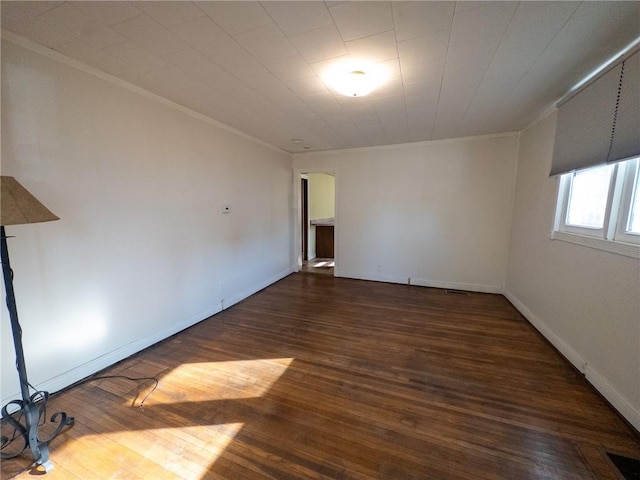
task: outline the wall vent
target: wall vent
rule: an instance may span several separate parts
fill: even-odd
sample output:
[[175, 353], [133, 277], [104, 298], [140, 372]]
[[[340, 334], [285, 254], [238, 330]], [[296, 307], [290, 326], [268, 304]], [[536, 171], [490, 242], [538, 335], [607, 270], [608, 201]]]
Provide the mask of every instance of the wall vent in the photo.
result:
[[470, 292], [461, 290], [449, 289], [445, 289], [445, 294], [452, 294], [457, 295], [470, 296], [471, 294]]

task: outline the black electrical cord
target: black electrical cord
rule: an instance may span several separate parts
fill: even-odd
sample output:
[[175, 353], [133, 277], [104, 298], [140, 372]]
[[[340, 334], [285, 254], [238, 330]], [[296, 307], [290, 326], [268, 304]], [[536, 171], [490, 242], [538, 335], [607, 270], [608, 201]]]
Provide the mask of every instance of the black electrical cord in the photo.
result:
[[80, 381], [73, 385], [74, 387], [93, 381], [107, 379], [113, 379], [120, 378], [125, 379], [131, 381], [153, 381], [154, 385], [152, 389], [148, 392], [138, 406], [141, 410], [144, 404], [144, 403], [152, 393], [156, 390], [159, 385], [159, 379], [156, 377], [131, 377], [123, 375], [102, 375], [94, 377], [90, 377]]

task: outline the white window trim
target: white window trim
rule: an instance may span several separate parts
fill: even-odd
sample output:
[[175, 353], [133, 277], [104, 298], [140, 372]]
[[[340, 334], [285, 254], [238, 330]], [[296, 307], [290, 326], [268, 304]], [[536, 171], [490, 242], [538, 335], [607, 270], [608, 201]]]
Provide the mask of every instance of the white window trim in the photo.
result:
[[611, 177], [611, 185], [607, 202], [607, 208], [603, 228], [599, 229], [572, 226], [565, 224], [570, 186], [569, 177], [560, 176], [558, 181], [557, 200], [553, 228], [550, 235], [551, 240], [557, 240], [633, 258], [640, 259], [640, 235], [626, 233], [625, 229], [630, 209], [634, 175], [626, 175], [625, 169], [632, 168], [638, 172], [640, 159], [635, 159], [634, 163], [625, 162], [617, 165]]
[[620, 207], [618, 214], [618, 218], [615, 229], [612, 233], [613, 240], [627, 243], [640, 244], [640, 234], [630, 233], [626, 232], [627, 225], [631, 208], [631, 204], [633, 199], [633, 190], [637, 177], [640, 176], [640, 159], [636, 159], [635, 162], [623, 164], [619, 166], [628, 169], [629, 173], [624, 175], [624, 184], [619, 187], [621, 198], [619, 203]]
[[599, 250], [636, 259], [640, 259], [640, 246], [626, 243], [608, 240], [601, 238], [585, 236], [573, 233], [558, 231], [552, 231], [550, 238], [553, 240], [557, 240]]
[[[562, 198], [562, 202], [559, 202], [559, 209], [556, 214], [556, 222], [553, 230], [555, 230], [567, 233], [571, 233], [583, 236], [599, 238], [607, 238], [608, 228], [610, 217], [609, 212], [611, 211], [613, 186], [615, 185], [617, 169], [614, 168], [610, 180], [609, 193], [606, 204], [605, 216], [603, 220], [603, 227], [599, 228], [584, 227], [575, 225], [567, 224], [565, 219], [567, 218], [569, 198], [571, 191], [572, 183], [567, 175], [561, 175], [561, 185], [558, 198]], [[571, 176], [576, 172], [571, 172]]]

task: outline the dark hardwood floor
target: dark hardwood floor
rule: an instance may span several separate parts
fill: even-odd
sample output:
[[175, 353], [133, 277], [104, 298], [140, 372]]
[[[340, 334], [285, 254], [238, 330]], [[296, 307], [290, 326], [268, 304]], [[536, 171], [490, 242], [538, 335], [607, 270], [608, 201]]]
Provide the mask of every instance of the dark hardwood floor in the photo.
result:
[[[558, 355], [501, 295], [448, 293], [443, 290], [344, 279], [298, 272], [206, 321], [102, 372], [110, 375], [157, 376], [161, 382], [142, 408], [136, 407], [153, 384], [119, 379], [94, 380], [52, 397], [50, 411], [65, 410], [76, 418], [76, 425], [50, 443], [55, 468], [46, 479], [309, 479], [620, 479], [603, 451], [640, 458], [640, 439], [567, 362]], [[2, 479], [13, 477], [28, 465], [28, 450], [22, 457], [2, 463]], [[24, 471], [17, 478], [32, 478]]]

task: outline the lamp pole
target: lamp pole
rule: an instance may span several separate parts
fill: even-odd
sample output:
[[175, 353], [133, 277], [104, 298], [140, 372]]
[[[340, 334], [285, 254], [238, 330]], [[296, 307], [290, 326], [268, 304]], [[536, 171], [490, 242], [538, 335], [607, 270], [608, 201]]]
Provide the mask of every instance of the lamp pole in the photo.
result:
[[[49, 455], [47, 445], [38, 443], [38, 426], [41, 412], [30, 395], [22, 342], [22, 330], [18, 320], [17, 310], [13, 285], [13, 272], [10, 265], [5, 227], [0, 226], [0, 245], [2, 266], [6, 295], [6, 302], [9, 313], [10, 320], [16, 356], [16, 366], [18, 371], [22, 400], [9, 402], [21, 407], [24, 412], [26, 428], [20, 425], [21, 434], [26, 435], [25, 448], [27, 441], [30, 448], [36, 465], [43, 465], [46, 471], [50, 469]], [[3, 415], [9, 420], [10, 416], [6, 416], [6, 405], [2, 410]]]
[[1, 257], [3, 274], [6, 293], [6, 302], [9, 313], [12, 332], [16, 355], [16, 365], [18, 370], [20, 381], [20, 386], [23, 400], [29, 397], [29, 389], [23, 350], [22, 343], [22, 330], [19, 324], [13, 284], [13, 272], [10, 265], [7, 243], [7, 238], [4, 225], [0, 227], [1, 243]]

